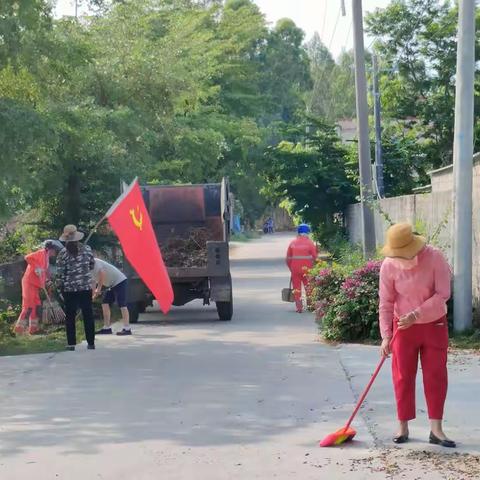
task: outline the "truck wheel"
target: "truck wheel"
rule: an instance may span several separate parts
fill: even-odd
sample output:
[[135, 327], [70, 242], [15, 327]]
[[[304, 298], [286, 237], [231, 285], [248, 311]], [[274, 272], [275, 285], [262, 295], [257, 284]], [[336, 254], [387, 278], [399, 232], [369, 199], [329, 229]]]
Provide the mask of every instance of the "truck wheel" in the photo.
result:
[[133, 303], [128, 303], [129, 319], [130, 323], [138, 323], [139, 313], [140, 315], [141, 306], [144, 302], [137, 302]]
[[216, 302], [216, 306], [218, 315], [220, 320], [223, 321], [229, 321], [232, 319], [233, 313], [233, 298], [231, 298], [231, 300], [227, 302]]
[[229, 284], [230, 294], [230, 301], [217, 301], [216, 304], [217, 311], [220, 321], [231, 321], [233, 314], [233, 296], [232, 281], [230, 273], [226, 279], [227, 286]]
[[233, 302], [216, 302], [216, 306], [218, 315], [220, 320], [225, 321], [229, 321], [232, 319], [233, 313]]

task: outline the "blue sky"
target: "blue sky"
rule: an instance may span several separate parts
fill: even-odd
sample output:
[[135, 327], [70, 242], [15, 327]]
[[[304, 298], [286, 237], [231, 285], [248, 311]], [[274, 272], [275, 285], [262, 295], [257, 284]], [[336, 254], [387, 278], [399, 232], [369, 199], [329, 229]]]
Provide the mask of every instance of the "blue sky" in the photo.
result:
[[[351, 14], [351, 0], [345, 0], [347, 15], [346, 17], [339, 16], [341, 0], [254, 0], [265, 14], [267, 20], [273, 24], [279, 19], [286, 17], [293, 19], [297, 25], [306, 32], [307, 39], [311, 37], [315, 31], [319, 32], [323, 41], [330, 49], [336, 58], [343, 48], [352, 48]], [[57, 15], [72, 15], [74, 11], [74, 0], [57, 0]], [[384, 7], [389, 4], [391, 0], [363, 0], [364, 12], [371, 11], [378, 7]], [[366, 47], [372, 41], [366, 38]]]

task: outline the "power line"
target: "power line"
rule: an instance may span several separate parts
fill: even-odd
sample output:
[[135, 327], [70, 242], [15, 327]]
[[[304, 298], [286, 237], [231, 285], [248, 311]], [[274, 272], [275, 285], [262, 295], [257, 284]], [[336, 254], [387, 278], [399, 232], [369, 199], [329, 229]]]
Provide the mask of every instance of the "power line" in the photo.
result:
[[328, 50], [330, 51], [336, 31], [339, 21], [341, 14], [341, 8], [339, 8], [339, 9], [336, 21], [334, 28], [329, 45]]
[[[328, 102], [328, 109], [326, 109], [326, 113], [330, 114], [333, 110], [333, 107], [335, 100], [333, 95], [331, 95]], [[353, 23], [353, 19], [349, 24], [349, 28], [348, 30], [346, 39], [344, 43], [343, 48], [344, 52], [346, 50], [346, 46], [351, 33]], [[338, 65], [337, 61], [335, 63]]]
[[374, 37], [367, 48], [368, 52], [370, 50], [373, 45], [378, 39], [378, 37]]
[[322, 28], [321, 33], [321, 37], [322, 39], [325, 32], [325, 27], [327, 15], [328, 7], [328, 1], [326, 1], [325, 4], [325, 10], [324, 15]]

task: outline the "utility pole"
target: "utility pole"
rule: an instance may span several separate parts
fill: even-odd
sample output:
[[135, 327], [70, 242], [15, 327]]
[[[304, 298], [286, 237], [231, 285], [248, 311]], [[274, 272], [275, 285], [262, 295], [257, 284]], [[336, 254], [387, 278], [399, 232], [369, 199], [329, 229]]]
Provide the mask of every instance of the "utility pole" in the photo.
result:
[[360, 179], [362, 222], [363, 252], [366, 259], [374, 253], [376, 248], [374, 214], [372, 208], [367, 201], [372, 195], [372, 179], [369, 134], [369, 125], [367, 95], [367, 87], [365, 65], [364, 34], [363, 33], [362, 0], [352, 0], [353, 17], [354, 51], [357, 122], [358, 146]]
[[473, 161], [474, 87], [475, 57], [475, 0], [460, 0], [459, 8], [457, 58], [455, 112], [454, 149], [453, 155], [454, 163], [454, 200], [455, 204], [454, 231], [454, 329], [460, 332], [471, 328], [472, 324], [472, 180]]
[[381, 105], [379, 88], [378, 69], [378, 60], [375, 52], [372, 57], [373, 63], [373, 87], [374, 107], [375, 129], [375, 161], [376, 183], [378, 196], [382, 199], [385, 195], [384, 182], [384, 170], [381, 131]]
[[78, 18], [78, 0], [75, 0], [75, 18]]

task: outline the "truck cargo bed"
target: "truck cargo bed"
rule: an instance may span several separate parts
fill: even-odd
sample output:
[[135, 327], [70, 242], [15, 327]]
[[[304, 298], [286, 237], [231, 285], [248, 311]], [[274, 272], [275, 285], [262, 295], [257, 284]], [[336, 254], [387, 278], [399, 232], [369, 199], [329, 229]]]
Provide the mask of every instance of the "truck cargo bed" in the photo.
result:
[[206, 265], [205, 267], [167, 267], [168, 273], [171, 279], [188, 278], [193, 278], [208, 277], [208, 271]]

